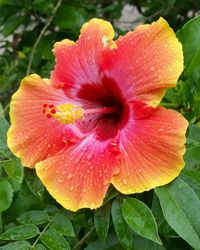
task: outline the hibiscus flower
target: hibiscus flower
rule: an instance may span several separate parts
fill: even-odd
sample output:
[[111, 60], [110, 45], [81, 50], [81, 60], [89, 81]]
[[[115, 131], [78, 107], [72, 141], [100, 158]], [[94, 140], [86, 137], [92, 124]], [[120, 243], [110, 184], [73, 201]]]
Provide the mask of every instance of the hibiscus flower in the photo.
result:
[[12, 152], [21, 159], [23, 165], [30, 168], [35, 168], [38, 176], [49, 192], [62, 206], [73, 211], [83, 208], [95, 208], [100, 207], [110, 184], [123, 194], [139, 193], [168, 183], [177, 177], [184, 165], [183, 155], [185, 151], [185, 134], [188, 123], [178, 111], [171, 110], [158, 106], [167, 88], [175, 87], [177, 80], [183, 69], [183, 56], [182, 47], [172, 30], [164, 19], [160, 18], [157, 22], [154, 22], [150, 25], [142, 25], [113, 42], [114, 32], [111, 23], [98, 19], [93, 19], [83, 25], [79, 39], [76, 43], [68, 39], [55, 43], [53, 51], [56, 58], [56, 63], [50, 79], [41, 79], [39, 75], [33, 74], [24, 78], [17, 92], [13, 95], [10, 109], [11, 126], [8, 132], [8, 145]]

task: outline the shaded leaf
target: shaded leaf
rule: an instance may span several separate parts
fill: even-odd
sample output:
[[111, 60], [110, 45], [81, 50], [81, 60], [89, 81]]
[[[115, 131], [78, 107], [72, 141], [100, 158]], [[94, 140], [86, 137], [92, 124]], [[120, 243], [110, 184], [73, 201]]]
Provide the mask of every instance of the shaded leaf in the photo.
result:
[[110, 203], [106, 203], [105, 205], [101, 207], [96, 210], [95, 209], [94, 217], [94, 221], [95, 227], [97, 234], [102, 242], [105, 242], [108, 232], [110, 217]]
[[[165, 186], [154, 189], [160, 201], [163, 213], [169, 225], [186, 241], [194, 248], [199, 249], [200, 247], [200, 219], [199, 215], [200, 207], [200, 202], [197, 196], [190, 186], [185, 183], [184, 181], [179, 178], [169, 184]], [[187, 201], [189, 197], [189, 202]]]
[[50, 225], [50, 229], [51, 228], [55, 230], [60, 234], [64, 236], [69, 236], [73, 237], [75, 236], [73, 227], [71, 222], [65, 215], [61, 214], [56, 214], [52, 220]]
[[37, 227], [33, 225], [23, 225], [19, 226], [13, 227], [9, 229], [2, 234], [2, 239], [5, 240], [21, 240], [30, 239], [34, 237], [39, 234], [39, 231]]
[[132, 249], [132, 231], [130, 227], [127, 224], [125, 220], [122, 215], [122, 211], [121, 202], [117, 199], [113, 202], [111, 210], [112, 218], [115, 230], [119, 240], [123, 247], [127, 250]]
[[50, 249], [53, 250], [66, 250], [70, 249], [70, 247], [66, 240], [60, 235], [55, 231], [51, 229], [48, 229], [41, 237], [41, 239], [42, 243]]
[[11, 186], [9, 182], [5, 179], [0, 178], [0, 212], [7, 210], [10, 206], [12, 201], [13, 193], [12, 187]]
[[162, 243], [158, 235], [158, 231], [156, 222], [150, 209], [142, 202], [134, 198], [128, 198], [124, 200], [122, 207], [122, 213], [124, 218], [130, 227], [138, 234], [159, 244], [163, 244]]
[[30, 243], [27, 241], [18, 241], [16, 242], [10, 243], [4, 246], [0, 247], [0, 250], [29, 250], [30, 248]]
[[35, 196], [41, 200], [42, 200], [44, 192], [44, 187], [39, 179], [36, 175], [35, 171], [29, 169], [25, 169], [25, 180], [29, 189]]
[[13, 179], [20, 183], [22, 183], [23, 179], [23, 168], [21, 164], [19, 159], [11, 159], [9, 160], [4, 162], [3, 167], [4, 165], [4, 169], [8, 176]]
[[17, 219], [17, 221], [21, 223], [22, 224], [29, 224], [38, 225], [43, 224], [47, 222], [48, 222], [48, 215], [45, 211], [37, 210], [32, 210], [21, 214]]

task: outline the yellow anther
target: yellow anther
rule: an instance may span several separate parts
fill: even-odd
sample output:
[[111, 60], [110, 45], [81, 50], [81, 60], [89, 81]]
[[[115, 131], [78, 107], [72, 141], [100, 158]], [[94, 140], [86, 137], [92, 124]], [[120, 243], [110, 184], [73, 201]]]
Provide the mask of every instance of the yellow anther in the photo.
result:
[[77, 120], [83, 117], [84, 110], [81, 107], [67, 103], [65, 104], [61, 104], [57, 106], [56, 107], [56, 112], [53, 116], [54, 118], [62, 124], [69, 124], [73, 123]]

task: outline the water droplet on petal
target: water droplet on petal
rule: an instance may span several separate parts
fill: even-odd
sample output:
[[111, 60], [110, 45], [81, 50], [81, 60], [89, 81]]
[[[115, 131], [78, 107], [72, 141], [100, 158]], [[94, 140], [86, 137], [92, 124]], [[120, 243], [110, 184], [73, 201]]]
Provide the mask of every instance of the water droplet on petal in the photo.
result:
[[89, 154], [87, 157], [88, 160], [91, 160], [93, 157], [93, 155]]
[[56, 180], [60, 183], [63, 183], [64, 181], [64, 180], [59, 178]]
[[69, 180], [73, 178], [73, 174], [68, 174], [67, 176], [67, 180]]
[[66, 171], [63, 170], [61, 173], [61, 175], [65, 175]]
[[156, 70], [155, 69], [154, 65], [153, 67], [152, 65], [150, 69], [152, 70], [150, 71], [152, 71]]
[[161, 128], [157, 131], [159, 132], [163, 132], [165, 130]]
[[127, 184], [127, 180], [125, 179], [123, 179], [123, 184], [126, 185]]
[[74, 186], [71, 186], [70, 189], [70, 191], [73, 191], [74, 190]]

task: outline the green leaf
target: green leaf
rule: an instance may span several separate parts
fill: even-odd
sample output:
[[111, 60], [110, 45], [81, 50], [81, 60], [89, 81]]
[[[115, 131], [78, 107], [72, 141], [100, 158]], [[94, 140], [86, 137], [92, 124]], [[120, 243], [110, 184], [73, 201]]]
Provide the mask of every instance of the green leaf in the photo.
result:
[[21, 223], [22, 224], [29, 224], [38, 225], [42, 224], [47, 223], [49, 218], [48, 219], [48, 214], [46, 212], [39, 210], [30, 210], [32, 211], [28, 211], [20, 215], [17, 219], [17, 221]]
[[0, 247], [0, 250], [29, 250], [30, 248], [30, 243], [27, 241], [18, 241], [16, 242], [10, 243], [4, 246]]
[[200, 207], [200, 202], [197, 196], [190, 186], [185, 183], [184, 181], [179, 178], [169, 184], [165, 186], [154, 189], [160, 201], [163, 213], [169, 225], [186, 241], [193, 247], [196, 249], [200, 249], [200, 219], [199, 215]]
[[94, 217], [94, 221], [95, 227], [97, 234], [102, 242], [105, 242], [108, 232], [110, 217], [110, 203], [106, 203], [105, 205], [96, 210], [95, 209]]
[[198, 51], [200, 48], [200, 42], [199, 44], [200, 38], [200, 16], [197, 17], [192, 19], [184, 25], [182, 29], [178, 32], [177, 31], [177, 35], [179, 39], [183, 46], [184, 58], [185, 65], [188, 66], [190, 65], [195, 57], [195, 55], [199, 53]]
[[6, 37], [13, 33], [17, 27], [23, 23], [25, 19], [25, 17], [23, 16], [12, 16], [5, 22], [3, 30], [3, 35]]
[[4, 6], [5, 5], [10, 3], [12, 1], [10, 0], [0, 0], [0, 7]]
[[183, 179], [195, 192], [199, 199], [200, 199], [200, 171], [190, 170], [184, 169], [181, 174], [181, 179]]
[[43, 185], [37, 176], [35, 172], [35, 171], [29, 169], [25, 169], [25, 180], [29, 189], [38, 199], [42, 200], [44, 192], [44, 187]]
[[46, 250], [47, 249], [44, 245], [40, 244], [36, 244], [34, 248], [32, 249], [35, 250]]
[[[164, 246], [156, 244], [155, 242], [148, 240], [138, 235], [134, 235], [133, 238], [133, 250], [167, 250]], [[168, 250], [172, 250], [171, 248]], [[175, 250], [174, 248], [173, 250]], [[178, 250], [177, 248], [176, 250]]]
[[21, 240], [30, 239], [34, 237], [39, 234], [39, 231], [37, 227], [33, 225], [23, 225], [19, 226], [13, 227], [9, 229], [2, 234], [2, 239], [5, 240]]
[[5, 118], [4, 119], [4, 114], [2, 105], [0, 103], [0, 150], [3, 149], [7, 149], [7, 131], [9, 127], [9, 124]]
[[13, 193], [12, 187], [11, 186], [9, 182], [5, 179], [0, 178], [0, 212], [7, 210], [10, 206], [12, 201]]
[[82, 9], [75, 8], [73, 5], [66, 4], [62, 4], [57, 13], [54, 19], [54, 23], [58, 26], [64, 29], [69, 29], [75, 26], [79, 26], [81, 24], [85, 21], [83, 16]]
[[86, 250], [121, 250], [121, 245], [120, 245], [118, 240], [116, 236], [114, 235], [108, 235], [108, 236], [105, 243], [101, 242], [99, 239], [94, 242], [93, 242], [87, 246], [87, 247], [83, 249]]
[[49, 60], [53, 59], [52, 46], [53, 48], [54, 40], [54, 35], [50, 34], [52, 35], [48, 35], [43, 37], [38, 45], [37, 50], [41, 55], [44, 58], [48, 60]]
[[55, 231], [51, 229], [48, 229], [41, 237], [41, 239], [42, 243], [50, 249], [53, 250], [66, 250], [70, 249], [70, 247], [66, 240], [60, 235]]
[[15, 180], [20, 183], [22, 183], [23, 179], [23, 168], [19, 160], [20, 159], [8, 159], [10, 160], [6, 161], [3, 163], [4, 169], [7, 175], [11, 178]]
[[115, 230], [118, 238], [124, 249], [129, 250], [129, 249], [131, 250], [132, 248], [132, 233], [131, 229], [127, 224], [125, 220], [122, 215], [121, 201], [120, 203], [120, 201], [116, 199], [113, 203], [111, 209], [112, 218]]
[[195, 160], [200, 161], [200, 153], [199, 155], [200, 149], [200, 128], [194, 125], [190, 125], [189, 129], [189, 133], [187, 139], [187, 149], [185, 154], [184, 157], [185, 160]]
[[60, 234], [64, 236], [69, 236], [73, 237], [75, 236], [73, 227], [71, 222], [65, 215], [61, 214], [56, 214], [54, 218], [53, 218], [51, 222], [50, 227], [51, 228], [58, 232]]
[[122, 207], [122, 213], [124, 218], [128, 224], [135, 232], [143, 237], [151, 240], [159, 244], [163, 244], [162, 243], [158, 235], [158, 231], [156, 222], [150, 209], [142, 202], [137, 199], [133, 198], [129, 198], [124, 200]]

